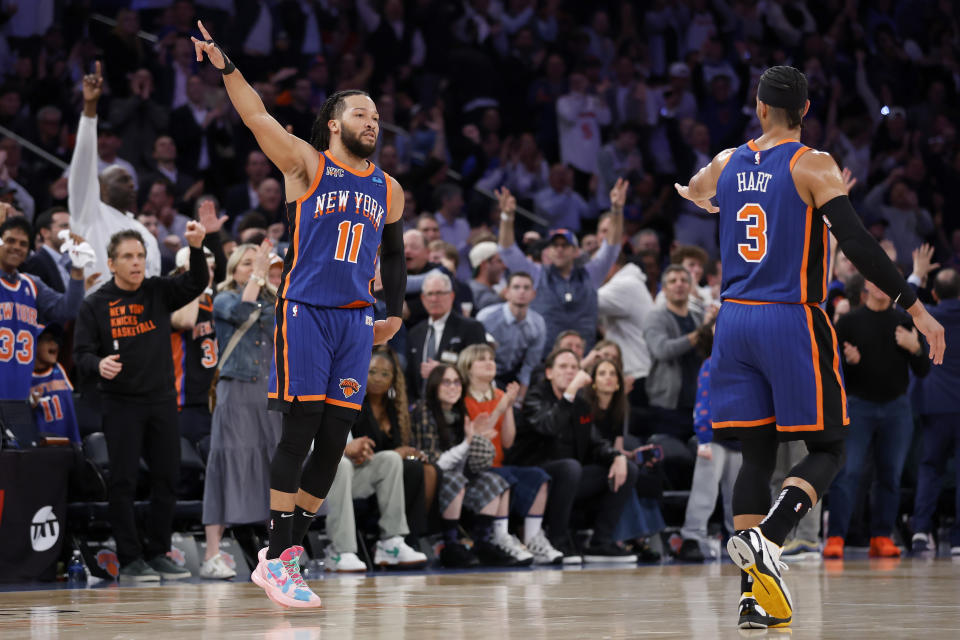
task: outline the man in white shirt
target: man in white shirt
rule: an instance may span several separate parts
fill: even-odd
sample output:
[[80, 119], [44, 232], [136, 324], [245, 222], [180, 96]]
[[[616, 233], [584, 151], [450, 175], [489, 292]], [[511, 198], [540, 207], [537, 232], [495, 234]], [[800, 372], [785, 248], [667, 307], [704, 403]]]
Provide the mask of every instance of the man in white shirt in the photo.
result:
[[605, 328], [605, 338], [614, 342], [620, 347], [623, 360], [623, 373], [625, 378], [631, 378], [635, 381], [633, 387], [642, 389], [651, 365], [650, 354], [643, 335], [643, 320], [648, 311], [653, 308], [654, 303], [647, 286], [647, 278], [637, 262], [621, 251], [617, 258], [613, 274], [598, 290], [598, 313], [600, 321]]
[[85, 76], [83, 80], [84, 106], [76, 137], [76, 144], [68, 172], [68, 200], [72, 230], [87, 239], [96, 253], [96, 261], [86, 269], [86, 276], [98, 272], [100, 276], [88, 293], [113, 278], [107, 266], [107, 245], [111, 236], [118, 231], [131, 229], [139, 232], [144, 240], [146, 251], [146, 277], [160, 276], [159, 247], [154, 236], [128, 212], [135, 206], [136, 190], [131, 176], [125, 169], [115, 166], [108, 169], [98, 179], [97, 170], [97, 106], [102, 90], [103, 81], [98, 61], [95, 73]]
[[558, 99], [556, 105], [560, 143], [560, 153], [562, 162], [577, 171], [575, 189], [585, 195], [590, 176], [597, 174], [597, 158], [601, 145], [600, 127], [609, 124], [611, 120], [610, 110], [602, 98], [598, 95], [587, 93], [590, 88], [587, 76], [583, 72], [575, 71], [569, 75], [570, 92]]

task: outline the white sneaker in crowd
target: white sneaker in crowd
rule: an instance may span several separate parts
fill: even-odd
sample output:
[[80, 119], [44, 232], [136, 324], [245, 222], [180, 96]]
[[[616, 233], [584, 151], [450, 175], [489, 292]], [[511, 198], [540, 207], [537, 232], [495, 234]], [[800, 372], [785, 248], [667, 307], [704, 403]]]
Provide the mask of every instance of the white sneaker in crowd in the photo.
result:
[[364, 562], [354, 552], [338, 552], [332, 545], [328, 545], [325, 551], [325, 569], [328, 571], [346, 573], [353, 573], [366, 572], [368, 568]]
[[534, 560], [534, 556], [524, 544], [515, 536], [511, 534], [502, 534], [494, 537], [492, 543], [508, 554], [516, 560], [518, 566], [528, 566], [532, 564]]
[[528, 551], [534, 555], [534, 564], [561, 564], [564, 559], [564, 554], [552, 546], [542, 529], [526, 544]]
[[415, 550], [406, 544], [402, 536], [397, 535], [377, 542], [374, 562], [377, 566], [390, 567], [400, 566], [405, 567], [421, 566], [427, 564], [427, 556], [423, 553]]
[[204, 561], [200, 569], [200, 577], [207, 579], [228, 579], [236, 576], [236, 571], [228, 566], [221, 553], [218, 554]]

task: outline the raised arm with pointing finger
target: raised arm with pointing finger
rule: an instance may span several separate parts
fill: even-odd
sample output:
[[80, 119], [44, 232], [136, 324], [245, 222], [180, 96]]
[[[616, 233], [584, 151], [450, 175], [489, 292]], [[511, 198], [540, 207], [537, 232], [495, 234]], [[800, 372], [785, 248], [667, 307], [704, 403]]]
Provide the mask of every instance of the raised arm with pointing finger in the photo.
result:
[[201, 21], [197, 23], [204, 40], [191, 37], [195, 46], [197, 61], [201, 63], [205, 54], [212, 65], [222, 72], [225, 87], [231, 102], [245, 124], [254, 135], [262, 151], [284, 175], [285, 190], [288, 201], [293, 201], [306, 193], [316, 172], [319, 160], [317, 150], [307, 142], [287, 132], [281, 124], [267, 112], [260, 97], [211, 37]]

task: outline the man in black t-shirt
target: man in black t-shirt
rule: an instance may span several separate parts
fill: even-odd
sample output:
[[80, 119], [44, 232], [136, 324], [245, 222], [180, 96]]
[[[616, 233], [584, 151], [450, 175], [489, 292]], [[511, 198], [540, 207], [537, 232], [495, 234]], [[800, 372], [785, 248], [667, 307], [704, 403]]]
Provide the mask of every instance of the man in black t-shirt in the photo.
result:
[[[190, 577], [191, 573], [173, 563], [165, 554], [170, 549], [176, 485], [179, 479], [180, 448], [173, 364], [170, 354], [170, 314], [201, 294], [209, 282], [209, 269], [201, 247], [206, 230], [197, 222], [189, 221], [185, 235], [189, 245], [189, 272], [177, 276], [145, 278], [147, 252], [142, 238], [137, 231], [126, 230], [113, 234], [107, 247], [108, 265], [114, 278], [84, 300], [76, 322], [74, 351], [76, 367], [82, 377], [97, 376], [102, 399], [103, 428], [110, 461], [110, 476], [108, 490], [110, 520], [117, 545], [121, 580], [139, 582]], [[138, 535], [133, 505], [141, 456], [149, 468], [151, 488], [150, 526], [148, 539], [144, 545]]]
[[830, 515], [824, 557], [842, 557], [844, 542], [868, 454], [873, 456], [876, 477], [871, 504], [870, 553], [871, 557], [899, 557], [901, 552], [891, 539], [900, 502], [900, 479], [913, 436], [913, 418], [911, 404], [906, 394], [910, 370], [918, 377], [926, 377], [931, 367], [927, 345], [914, 326], [910, 315], [894, 306], [890, 297], [871, 281], [865, 281], [866, 302], [842, 317], [837, 323], [837, 337], [844, 355], [844, 373], [850, 423], [846, 438], [846, 460], [830, 488]]

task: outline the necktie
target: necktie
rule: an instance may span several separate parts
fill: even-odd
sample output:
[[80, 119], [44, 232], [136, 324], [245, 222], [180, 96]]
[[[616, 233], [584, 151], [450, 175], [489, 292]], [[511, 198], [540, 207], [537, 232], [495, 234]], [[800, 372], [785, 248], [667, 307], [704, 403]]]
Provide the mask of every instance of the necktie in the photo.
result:
[[424, 361], [435, 359], [436, 353], [436, 347], [435, 332], [433, 324], [428, 325], [428, 329], [424, 351]]

